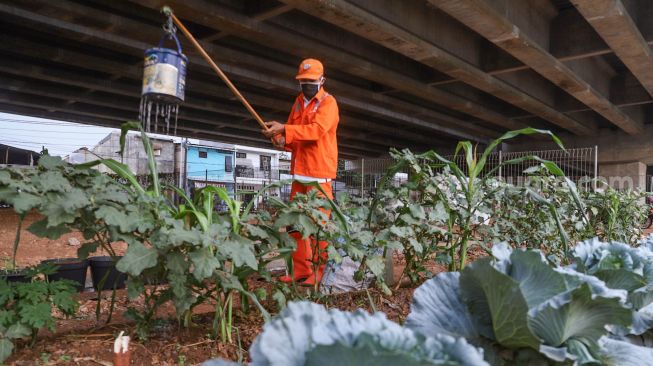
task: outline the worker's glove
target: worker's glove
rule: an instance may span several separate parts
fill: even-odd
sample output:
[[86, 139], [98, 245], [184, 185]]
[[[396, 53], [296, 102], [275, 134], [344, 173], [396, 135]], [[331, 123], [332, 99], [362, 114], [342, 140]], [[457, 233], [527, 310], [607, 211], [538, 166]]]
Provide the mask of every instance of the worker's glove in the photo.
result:
[[285, 137], [280, 134], [275, 136], [272, 139], [273, 144], [276, 148], [283, 149], [284, 149], [285, 145]]

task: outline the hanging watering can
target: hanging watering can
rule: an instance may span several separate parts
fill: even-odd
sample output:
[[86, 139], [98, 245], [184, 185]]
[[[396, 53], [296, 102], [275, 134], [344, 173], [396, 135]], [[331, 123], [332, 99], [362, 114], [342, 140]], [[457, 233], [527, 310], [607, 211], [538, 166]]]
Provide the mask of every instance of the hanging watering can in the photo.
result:
[[[158, 47], [150, 48], [145, 51], [144, 69], [142, 96], [144, 99], [156, 100], [166, 103], [175, 104], [181, 104], [184, 100], [186, 69], [188, 59], [182, 52], [181, 46], [179, 40], [174, 32], [170, 32], [163, 35], [159, 43]], [[177, 46], [176, 50], [162, 47], [166, 38], [170, 38], [174, 40]]]

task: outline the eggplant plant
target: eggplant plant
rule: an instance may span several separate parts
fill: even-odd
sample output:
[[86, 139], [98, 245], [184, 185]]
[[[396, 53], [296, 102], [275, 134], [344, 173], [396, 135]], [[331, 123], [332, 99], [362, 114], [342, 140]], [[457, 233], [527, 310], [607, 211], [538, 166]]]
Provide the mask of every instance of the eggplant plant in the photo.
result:
[[[487, 166], [488, 157], [504, 142], [521, 135], [542, 134], [549, 135], [560, 148], [565, 149], [561, 141], [549, 131], [529, 128], [508, 132], [490, 143], [480, 156], [470, 141], [460, 141], [456, 147], [454, 155], [463, 154], [465, 165], [460, 167], [455, 161], [448, 159], [433, 150], [420, 154], [414, 154], [408, 150], [398, 151], [393, 149], [390, 154], [398, 161], [386, 173], [380, 185], [380, 190], [384, 190], [397, 172], [409, 169], [409, 184], [419, 188], [418, 196], [426, 196], [420, 199], [424, 209], [435, 210], [440, 204], [447, 213], [445, 243], [444, 249], [451, 259], [450, 270], [463, 269], [466, 265], [469, 246], [473, 238], [476, 225], [489, 218], [486, 198], [492, 196], [497, 188], [492, 186], [491, 181], [498, 170], [505, 166], [529, 160], [537, 161], [551, 173], [557, 176], [564, 176], [563, 171], [554, 163], [535, 156], [526, 156], [505, 161], [492, 167]], [[381, 195], [377, 195], [373, 205], [379, 205]], [[444, 175], [440, 173], [446, 168]]]
[[[388, 320], [383, 313], [369, 314], [360, 310], [352, 313], [335, 309], [327, 310], [322, 305], [306, 302], [291, 303], [273, 320], [265, 325], [263, 331], [256, 339], [250, 348], [251, 366], [262, 366], [347, 365], [370, 366], [400, 365], [411, 366], [444, 365], [487, 366], [481, 349], [472, 346], [463, 339], [444, 335], [425, 337]], [[220, 360], [205, 361], [204, 366], [224, 366], [241, 364]]]

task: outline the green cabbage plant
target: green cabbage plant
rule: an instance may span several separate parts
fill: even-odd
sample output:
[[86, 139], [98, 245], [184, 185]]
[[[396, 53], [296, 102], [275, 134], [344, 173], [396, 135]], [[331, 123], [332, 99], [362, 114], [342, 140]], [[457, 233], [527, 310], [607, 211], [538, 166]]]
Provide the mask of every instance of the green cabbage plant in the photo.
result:
[[[251, 366], [335, 366], [346, 365], [369, 366], [414, 366], [447, 365], [484, 366], [489, 364], [483, 359], [483, 351], [469, 344], [462, 338], [439, 334], [432, 337], [426, 337], [390, 321], [381, 313], [369, 314], [360, 310], [352, 313], [335, 309], [329, 310], [318, 304], [307, 302], [298, 302], [289, 304], [276, 319], [266, 324], [261, 334], [256, 338], [250, 350]], [[239, 364], [218, 360], [206, 361], [203, 366], [222, 366]]]
[[493, 249], [493, 256], [479, 259], [460, 272], [443, 273], [426, 282], [415, 291], [411, 312], [407, 320], [407, 327], [427, 336], [442, 334], [465, 337], [470, 343], [484, 347], [487, 361], [497, 365], [569, 364], [643, 365], [627, 361], [634, 352], [651, 354], [650, 350], [618, 339], [608, 329], [632, 326], [633, 312], [628, 303], [628, 291], [621, 289], [611, 289], [599, 278], [576, 271], [571, 268], [551, 267], [540, 251], [511, 250], [506, 244], [497, 244]]
[[575, 248], [573, 254], [575, 261], [571, 267], [577, 271], [592, 275], [604, 281], [607, 287], [614, 289], [622, 289], [628, 291], [628, 303], [634, 311], [633, 326], [624, 333], [634, 335], [641, 335], [653, 328], [653, 252], [646, 246], [634, 248], [622, 243], [605, 243], [595, 238], [578, 244]]

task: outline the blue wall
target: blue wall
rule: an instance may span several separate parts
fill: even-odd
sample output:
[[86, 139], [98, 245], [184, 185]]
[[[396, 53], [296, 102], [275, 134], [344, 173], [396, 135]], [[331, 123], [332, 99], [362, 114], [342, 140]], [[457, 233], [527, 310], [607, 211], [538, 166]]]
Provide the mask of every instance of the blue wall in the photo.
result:
[[[186, 174], [188, 179], [205, 181], [208, 176], [208, 181], [228, 182], [233, 184], [235, 177], [235, 151], [223, 150], [215, 148], [188, 145], [187, 149], [186, 162]], [[231, 171], [227, 171], [226, 161], [229, 157], [231, 161]], [[206, 152], [206, 158], [200, 158], [200, 152]]]

